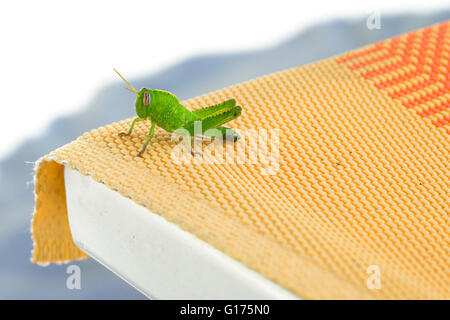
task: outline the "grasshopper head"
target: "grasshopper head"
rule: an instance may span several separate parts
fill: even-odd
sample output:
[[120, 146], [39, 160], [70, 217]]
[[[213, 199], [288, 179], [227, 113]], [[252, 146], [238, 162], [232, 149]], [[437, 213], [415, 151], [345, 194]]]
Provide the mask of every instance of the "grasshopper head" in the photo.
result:
[[139, 117], [143, 119], [147, 119], [148, 118], [150, 114], [150, 110], [151, 94], [150, 95], [151, 90], [146, 88], [142, 88], [137, 94], [135, 105], [136, 112]]
[[136, 94], [136, 98], [135, 107], [137, 115], [142, 119], [147, 119], [150, 115], [151, 90], [146, 88], [142, 88], [139, 92], [120, 74], [117, 70], [113, 68], [113, 69], [119, 76], [129, 87], [123, 87], [127, 90]]

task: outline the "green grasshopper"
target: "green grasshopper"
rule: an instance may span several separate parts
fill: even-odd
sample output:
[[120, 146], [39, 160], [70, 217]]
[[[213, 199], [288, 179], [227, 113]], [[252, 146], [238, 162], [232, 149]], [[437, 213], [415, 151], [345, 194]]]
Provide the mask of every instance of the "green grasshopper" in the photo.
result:
[[[201, 135], [207, 138], [213, 138], [214, 135], [208, 134], [207, 130], [212, 129], [217, 129], [222, 136], [228, 140], [231, 138], [234, 142], [240, 138], [235, 131], [222, 125], [230, 121], [235, 119], [241, 115], [242, 108], [236, 105], [236, 101], [233, 99], [227, 100], [219, 104], [192, 111], [189, 110], [181, 104], [176, 96], [169, 92], [161, 90], [142, 88], [139, 92], [115, 69], [113, 69], [130, 88], [124, 87], [127, 90], [136, 94], [135, 108], [137, 116], [132, 122], [128, 132], [122, 132], [118, 135], [122, 137], [131, 135], [136, 123], [142, 121], [147, 120], [151, 120], [151, 126], [146, 140], [137, 157], [141, 157], [154, 135], [154, 130], [156, 125], [169, 132], [173, 132], [179, 129], [185, 129], [184, 131], [189, 133], [192, 138], [196, 133], [194, 129], [194, 123], [201, 120]], [[189, 148], [192, 155], [192, 144]]]

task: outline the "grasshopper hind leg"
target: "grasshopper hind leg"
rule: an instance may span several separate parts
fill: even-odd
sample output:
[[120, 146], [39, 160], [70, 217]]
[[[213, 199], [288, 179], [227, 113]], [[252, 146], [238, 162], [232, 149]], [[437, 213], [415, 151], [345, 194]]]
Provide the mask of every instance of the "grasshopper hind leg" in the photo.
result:
[[[206, 117], [200, 120], [195, 120], [191, 122], [185, 127], [191, 135], [195, 138], [205, 138], [212, 139], [217, 138], [217, 131], [219, 131], [219, 135], [221, 135], [225, 141], [237, 141], [240, 137], [236, 131], [227, 127], [221, 126], [230, 121], [235, 119], [240, 116], [242, 110], [240, 106], [233, 106], [227, 111], [208, 117]], [[195, 137], [195, 121], [202, 121], [202, 130], [201, 135]], [[215, 129], [216, 132], [210, 133], [207, 131], [210, 129]], [[191, 150], [191, 155], [196, 155]]]
[[[222, 133], [224, 140], [228, 141], [232, 141], [235, 142], [241, 138], [239, 134], [234, 130], [230, 128], [222, 126], [221, 126], [214, 128], [220, 131]], [[205, 136], [207, 136], [206, 134]]]

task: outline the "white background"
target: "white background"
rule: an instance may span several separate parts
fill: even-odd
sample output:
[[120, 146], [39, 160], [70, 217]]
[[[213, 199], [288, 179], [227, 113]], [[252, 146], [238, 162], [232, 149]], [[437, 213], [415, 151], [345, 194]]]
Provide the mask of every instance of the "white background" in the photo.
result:
[[[83, 107], [100, 87], [118, 79], [111, 67], [116, 67], [128, 78], [148, 74], [180, 60], [197, 54], [244, 50], [273, 45], [300, 31], [303, 27], [335, 18], [367, 17], [375, 10], [380, 10], [382, 23], [383, 14], [392, 13], [425, 12], [447, 7], [447, 1], [422, 0], [392, 1], [335, 1], [262, 1], [235, 0], [215, 1], [171, 1], [167, 0], [153, 1], [93, 1], [10, 1], [0, 0], [0, 157], [13, 150], [21, 140], [29, 136], [37, 135], [57, 116], [75, 111]], [[151, 47], [149, 51], [141, 50]]]

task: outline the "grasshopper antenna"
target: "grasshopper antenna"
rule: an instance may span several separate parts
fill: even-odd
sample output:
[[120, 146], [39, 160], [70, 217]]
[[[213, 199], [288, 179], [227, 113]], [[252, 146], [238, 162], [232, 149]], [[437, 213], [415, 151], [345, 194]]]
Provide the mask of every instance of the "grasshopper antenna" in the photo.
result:
[[137, 96], [138, 94], [138, 93], [136, 89], [119, 73], [114, 67], [113, 69], [125, 83], [131, 87], [131, 89], [127, 87], [123, 87], [127, 90], [136, 94]]

